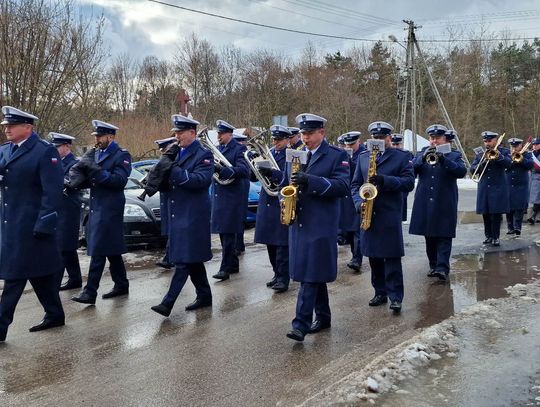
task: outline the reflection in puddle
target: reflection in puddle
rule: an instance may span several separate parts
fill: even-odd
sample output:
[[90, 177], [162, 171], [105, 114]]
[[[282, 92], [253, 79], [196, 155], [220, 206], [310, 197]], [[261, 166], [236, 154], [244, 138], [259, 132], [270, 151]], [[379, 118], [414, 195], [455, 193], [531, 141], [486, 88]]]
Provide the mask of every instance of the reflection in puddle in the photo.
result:
[[433, 282], [426, 300], [419, 303], [420, 318], [415, 327], [426, 327], [441, 321], [466, 307], [489, 298], [498, 298], [507, 296], [505, 288], [518, 283], [525, 283], [540, 276], [540, 248], [534, 246], [524, 250], [483, 253], [475, 255], [462, 255], [454, 256], [452, 267], [450, 284]]

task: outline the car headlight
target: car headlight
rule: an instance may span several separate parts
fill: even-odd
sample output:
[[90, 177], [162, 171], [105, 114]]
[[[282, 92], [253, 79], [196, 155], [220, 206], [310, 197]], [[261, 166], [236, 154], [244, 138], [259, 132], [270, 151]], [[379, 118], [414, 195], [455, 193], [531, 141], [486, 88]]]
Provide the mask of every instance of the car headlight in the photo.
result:
[[124, 217], [125, 221], [133, 222], [138, 221], [146, 222], [150, 222], [151, 220], [145, 212], [141, 206], [133, 204], [126, 204], [124, 208]]

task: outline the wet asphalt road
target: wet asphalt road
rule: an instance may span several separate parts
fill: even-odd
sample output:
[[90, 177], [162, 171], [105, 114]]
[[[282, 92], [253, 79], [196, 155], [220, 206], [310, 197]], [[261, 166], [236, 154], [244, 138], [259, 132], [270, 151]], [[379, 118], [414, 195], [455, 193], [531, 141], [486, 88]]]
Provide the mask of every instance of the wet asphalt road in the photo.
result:
[[[23, 295], [8, 335], [8, 342], [0, 346], [0, 406], [23, 405], [148, 406], [181, 405], [189, 406], [290, 405], [297, 403], [368, 362], [375, 356], [415, 334], [416, 329], [438, 322], [462, 307], [485, 297], [503, 295], [501, 287], [535, 277], [526, 266], [530, 259], [521, 251], [483, 254], [479, 242], [484, 239], [480, 224], [460, 224], [454, 252], [454, 275], [450, 284], [441, 284], [426, 277], [427, 266], [422, 238], [407, 235], [405, 226], [406, 255], [404, 259], [405, 289], [404, 309], [401, 316], [393, 316], [386, 307], [371, 308], [366, 305], [373, 293], [366, 261], [362, 274], [355, 274], [344, 265], [349, 259], [348, 249], [340, 247], [338, 280], [328, 286], [333, 316], [331, 330], [306, 337], [305, 343], [296, 343], [285, 337], [294, 313], [298, 285], [294, 282], [287, 293], [277, 294], [264, 286], [271, 274], [264, 245], [250, 245], [241, 260], [241, 272], [225, 282], [211, 281], [214, 299], [213, 308], [187, 313], [183, 308], [196, 297], [189, 280], [170, 317], [166, 319], [152, 312], [149, 307], [159, 303], [168, 286], [171, 274], [152, 265], [162, 253], [140, 251], [127, 255], [131, 291], [129, 297], [98, 301], [95, 307], [86, 307], [68, 300], [74, 292], [62, 293], [67, 319], [66, 327], [39, 333], [28, 333], [27, 329], [42, 318], [42, 311], [33, 292]], [[518, 249], [531, 244], [527, 236], [540, 236], [540, 227], [524, 228], [523, 239], [503, 241], [501, 249]], [[206, 265], [209, 277], [218, 271], [220, 256], [217, 252], [215, 258]], [[99, 293], [105, 292], [113, 285], [107, 273]], [[250, 230], [245, 236], [248, 243], [253, 236]]]

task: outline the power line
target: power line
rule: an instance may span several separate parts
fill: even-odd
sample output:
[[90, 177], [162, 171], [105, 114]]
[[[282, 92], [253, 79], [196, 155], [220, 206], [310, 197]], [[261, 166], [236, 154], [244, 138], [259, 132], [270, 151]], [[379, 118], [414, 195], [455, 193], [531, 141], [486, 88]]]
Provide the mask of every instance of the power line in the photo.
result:
[[[274, 26], [225, 16], [217, 14], [189, 8], [157, 0], [147, 0], [147, 1], [178, 9], [213, 17], [226, 20], [259, 27], [281, 31], [313, 36], [336, 39], [348, 40], [375, 43], [375, 42], [390, 43], [395, 42], [391, 40], [373, 39], [352, 37], [336, 35], [317, 33]], [[524, 37], [522, 38], [497, 38], [475, 39], [441, 39], [417, 40], [417, 42], [428, 43], [451, 43], [455, 42], [488, 41], [510, 41], [533, 40], [539, 37]]]

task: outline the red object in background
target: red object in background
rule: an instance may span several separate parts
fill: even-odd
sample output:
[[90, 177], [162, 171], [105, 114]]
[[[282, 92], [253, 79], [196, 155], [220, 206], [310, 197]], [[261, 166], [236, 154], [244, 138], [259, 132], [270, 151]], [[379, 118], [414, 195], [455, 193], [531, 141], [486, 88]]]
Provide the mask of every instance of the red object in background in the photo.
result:
[[187, 116], [188, 114], [188, 104], [191, 100], [191, 99], [188, 94], [183, 88], [178, 94], [177, 97], [177, 101], [179, 105], [180, 109], [179, 111], [183, 116]]

